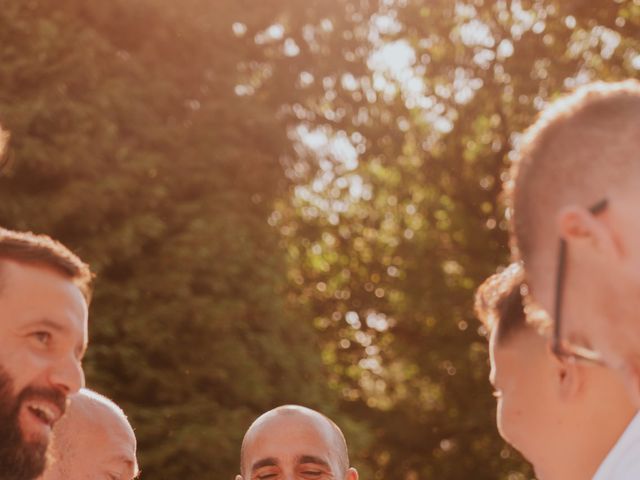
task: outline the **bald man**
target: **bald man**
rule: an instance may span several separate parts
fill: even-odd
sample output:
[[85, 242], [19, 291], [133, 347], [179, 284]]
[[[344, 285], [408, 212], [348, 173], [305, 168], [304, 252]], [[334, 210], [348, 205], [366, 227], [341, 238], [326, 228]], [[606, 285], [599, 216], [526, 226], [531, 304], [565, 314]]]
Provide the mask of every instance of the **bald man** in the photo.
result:
[[103, 396], [87, 389], [82, 389], [79, 393], [72, 396], [66, 413], [54, 428], [54, 438], [52, 447], [53, 463], [45, 472], [40, 480], [131, 480], [139, 474], [136, 456], [136, 438], [124, 412], [115, 403]]
[[263, 414], [252, 424], [246, 433], [242, 443], [240, 469], [241, 473], [235, 480], [310, 480], [358, 480], [358, 473], [354, 468], [350, 468], [346, 441], [339, 427], [327, 417], [320, 413], [305, 407], [293, 405], [287, 405], [278, 407]]

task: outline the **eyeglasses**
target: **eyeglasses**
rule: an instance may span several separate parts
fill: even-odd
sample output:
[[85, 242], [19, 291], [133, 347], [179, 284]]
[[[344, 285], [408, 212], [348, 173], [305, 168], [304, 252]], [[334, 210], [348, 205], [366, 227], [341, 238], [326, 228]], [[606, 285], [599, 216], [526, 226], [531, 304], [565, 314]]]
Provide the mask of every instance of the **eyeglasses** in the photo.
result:
[[[560, 358], [571, 358], [591, 363], [604, 364], [601, 355], [597, 352], [587, 347], [576, 344], [562, 338], [562, 301], [566, 274], [567, 252], [568, 246], [565, 239], [561, 237], [559, 247], [559, 253], [557, 267], [555, 295], [554, 310], [553, 320], [554, 324], [552, 342], [552, 350], [554, 354]], [[594, 215], [600, 213], [606, 209], [608, 204], [608, 199], [603, 199], [589, 208], [590, 213]]]

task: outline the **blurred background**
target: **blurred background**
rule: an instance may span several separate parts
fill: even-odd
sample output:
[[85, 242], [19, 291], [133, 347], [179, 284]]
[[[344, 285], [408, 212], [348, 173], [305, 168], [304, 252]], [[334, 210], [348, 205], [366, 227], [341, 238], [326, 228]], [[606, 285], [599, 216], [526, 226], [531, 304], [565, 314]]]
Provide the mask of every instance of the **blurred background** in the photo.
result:
[[343, 426], [363, 480], [484, 479], [523, 480], [533, 478], [529, 466], [496, 435], [485, 339], [472, 313], [474, 287], [508, 259], [507, 223], [500, 193], [511, 150], [524, 129], [551, 98], [589, 80], [640, 76], [640, 1], [538, 0], [56, 0], [0, 0], [0, 124], [11, 133], [7, 167], [0, 177], [0, 226], [47, 233], [73, 247], [98, 273], [90, 324], [90, 347], [85, 364], [89, 386], [114, 398], [128, 412], [137, 432], [144, 479], [231, 479], [237, 471], [242, 434], [257, 414], [282, 403], [299, 403], [322, 410]]

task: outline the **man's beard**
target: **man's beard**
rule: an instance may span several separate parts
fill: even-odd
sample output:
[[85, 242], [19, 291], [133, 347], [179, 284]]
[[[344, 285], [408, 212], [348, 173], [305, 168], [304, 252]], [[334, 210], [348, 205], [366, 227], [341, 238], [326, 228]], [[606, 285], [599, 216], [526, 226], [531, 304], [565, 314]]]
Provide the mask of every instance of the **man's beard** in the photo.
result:
[[29, 387], [24, 388], [17, 396], [13, 396], [13, 381], [7, 372], [0, 365], [0, 480], [33, 480], [42, 474], [47, 464], [48, 450], [48, 440], [44, 439], [29, 441], [25, 439], [20, 427], [19, 416], [22, 405], [28, 399], [38, 398], [45, 399], [54, 403], [64, 411], [66, 399], [62, 393], [54, 390]]

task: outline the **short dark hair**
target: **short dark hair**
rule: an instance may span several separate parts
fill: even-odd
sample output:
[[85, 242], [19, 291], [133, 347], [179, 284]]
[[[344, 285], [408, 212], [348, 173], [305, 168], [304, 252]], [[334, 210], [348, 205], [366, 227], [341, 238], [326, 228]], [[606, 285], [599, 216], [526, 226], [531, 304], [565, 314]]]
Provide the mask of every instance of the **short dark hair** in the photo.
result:
[[478, 318], [485, 327], [489, 333], [496, 331], [496, 339], [499, 344], [503, 344], [517, 333], [531, 327], [527, 322], [523, 300], [523, 287], [524, 273], [521, 263], [513, 263], [508, 267], [486, 279], [476, 291], [475, 300], [475, 311]]
[[2, 260], [8, 260], [31, 265], [46, 266], [61, 274], [73, 282], [80, 289], [88, 304], [91, 299], [92, 290], [91, 286], [92, 274], [88, 265], [61, 243], [46, 235], [39, 235], [29, 232], [19, 232], [0, 228], [0, 291], [2, 287]]

